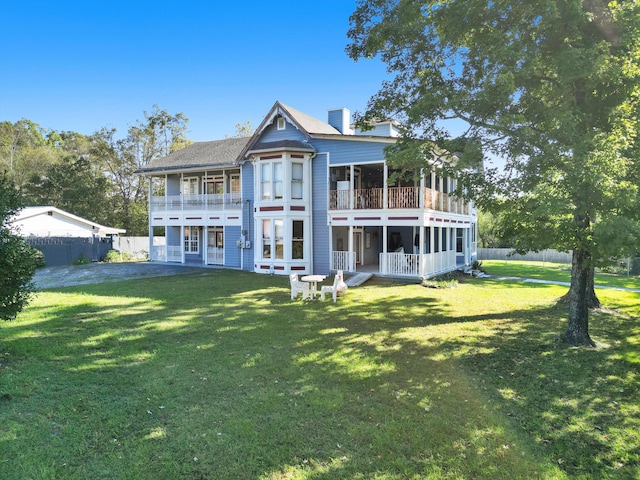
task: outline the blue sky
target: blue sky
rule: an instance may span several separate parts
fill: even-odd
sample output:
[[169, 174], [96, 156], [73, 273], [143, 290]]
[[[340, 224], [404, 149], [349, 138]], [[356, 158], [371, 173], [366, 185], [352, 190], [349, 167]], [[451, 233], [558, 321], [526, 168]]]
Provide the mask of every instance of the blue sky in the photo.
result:
[[234, 134], [236, 124], [250, 121], [255, 129], [276, 99], [325, 121], [328, 108], [346, 107], [352, 111], [363, 110], [386, 76], [384, 65], [376, 60], [354, 62], [345, 55], [349, 15], [355, 10], [355, 0], [295, 1], [268, 2], [257, 0], [222, 2], [214, 1], [86, 1], [72, 0], [22, 1], [0, 0], [0, 46], [0, 121], [32, 120], [47, 130], [70, 131], [91, 134], [104, 126], [116, 128], [121, 136], [155, 104], [173, 114], [181, 112], [189, 118], [188, 138], [195, 141], [211, 140]]

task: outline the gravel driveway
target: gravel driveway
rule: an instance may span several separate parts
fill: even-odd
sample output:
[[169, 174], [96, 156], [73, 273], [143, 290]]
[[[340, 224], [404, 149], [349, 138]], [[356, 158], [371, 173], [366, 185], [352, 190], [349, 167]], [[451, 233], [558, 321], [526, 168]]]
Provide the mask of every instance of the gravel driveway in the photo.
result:
[[128, 263], [93, 263], [84, 265], [64, 266], [43, 268], [37, 270], [33, 280], [37, 290], [77, 285], [110, 282], [143, 277], [167, 276], [192, 273], [207, 270], [201, 267], [193, 267], [178, 265], [157, 264], [145, 262], [132, 262]]

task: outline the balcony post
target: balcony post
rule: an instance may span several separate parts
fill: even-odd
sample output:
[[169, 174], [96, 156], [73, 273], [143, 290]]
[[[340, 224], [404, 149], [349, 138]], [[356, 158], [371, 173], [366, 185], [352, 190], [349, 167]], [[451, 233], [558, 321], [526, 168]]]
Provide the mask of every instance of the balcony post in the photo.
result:
[[[152, 192], [153, 194], [153, 178], [151, 175], [149, 178], [148, 194], [149, 204], [149, 212], [150, 212], [148, 225], [149, 249], [149, 256], [152, 261], [153, 259], [153, 228], [151, 216], [153, 201]], [[166, 193], [166, 187], [165, 190]]]
[[[383, 189], [383, 209], [387, 209], [388, 207], [388, 167], [386, 163], [386, 161], [383, 167], [383, 182], [384, 180]], [[385, 241], [384, 245], [386, 245], [386, 238]]]

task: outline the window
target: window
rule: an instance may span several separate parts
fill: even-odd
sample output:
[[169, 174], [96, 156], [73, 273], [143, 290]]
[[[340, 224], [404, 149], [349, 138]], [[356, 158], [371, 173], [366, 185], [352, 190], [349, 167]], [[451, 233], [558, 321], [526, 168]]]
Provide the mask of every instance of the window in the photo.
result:
[[262, 200], [271, 200], [271, 163], [263, 163], [261, 166], [261, 192]]
[[199, 253], [199, 227], [185, 227], [184, 233], [185, 253]]
[[282, 162], [276, 162], [273, 164], [274, 196], [275, 199], [283, 199], [283, 166]]
[[198, 195], [198, 177], [185, 177], [183, 180], [183, 195]]
[[205, 193], [208, 195], [224, 194], [224, 186], [223, 177], [219, 176], [221, 177], [207, 178], [205, 181]]
[[463, 240], [464, 230], [460, 228], [459, 228], [457, 229], [456, 230], [456, 252], [458, 253], [462, 253], [463, 251]]
[[439, 233], [440, 228], [438, 227], [434, 227], [434, 253], [438, 253], [440, 251], [439, 246], [439, 241], [440, 231]]
[[303, 199], [303, 173], [304, 169], [302, 163], [292, 163], [291, 184], [291, 199]]
[[240, 175], [238, 174], [232, 174], [230, 177], [230, 192], [233, 193], [240, 193], [241, 189], [240, 179]]
[[271, 253], [271, 220], [267, 219], [262, 221], [262, 240], [263, 246], [262, 244], [263, 249], [262, 258], [268, 259], [272, 258]]
[[275, 253], [275, 259], [284, 259], [284, 224], [282, 219], [276, 219], [274, 221]]
[[444, 252], [447, 251], [447, 228], [443, 228], [441, 229], [442, 233], [442, 250], [440, 251]]
[[303, 244], [304, 240], [304, 236], [303, 221], [295, 220], [293, 221], [292, 250], [292, 259], [303, 259], [304, 253], [304, 246]]
[[[281, 162], [267, 162], [261, 163], [260, 171], [261, 193], [261, 197], [263, 201], [283, 198], [283, 190], [284, 186], [283, 177], [283, 163]], [[279, 155], [278, 158], [282, 158]]]
[[286, 122], [284, 118], [282, 117], [278, 117], [277, 122], [277, 130], [284, 130], [286, 127]]

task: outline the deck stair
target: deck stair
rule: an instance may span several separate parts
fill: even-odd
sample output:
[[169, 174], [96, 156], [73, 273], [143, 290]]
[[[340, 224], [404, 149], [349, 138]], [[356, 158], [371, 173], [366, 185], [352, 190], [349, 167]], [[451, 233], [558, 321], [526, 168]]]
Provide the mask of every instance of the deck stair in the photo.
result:
[[356, 287], [361, 285], [374, 276], [372, 273], [360, 272], [361, 273], [356, 273], [344, 281], [348, 287]]

